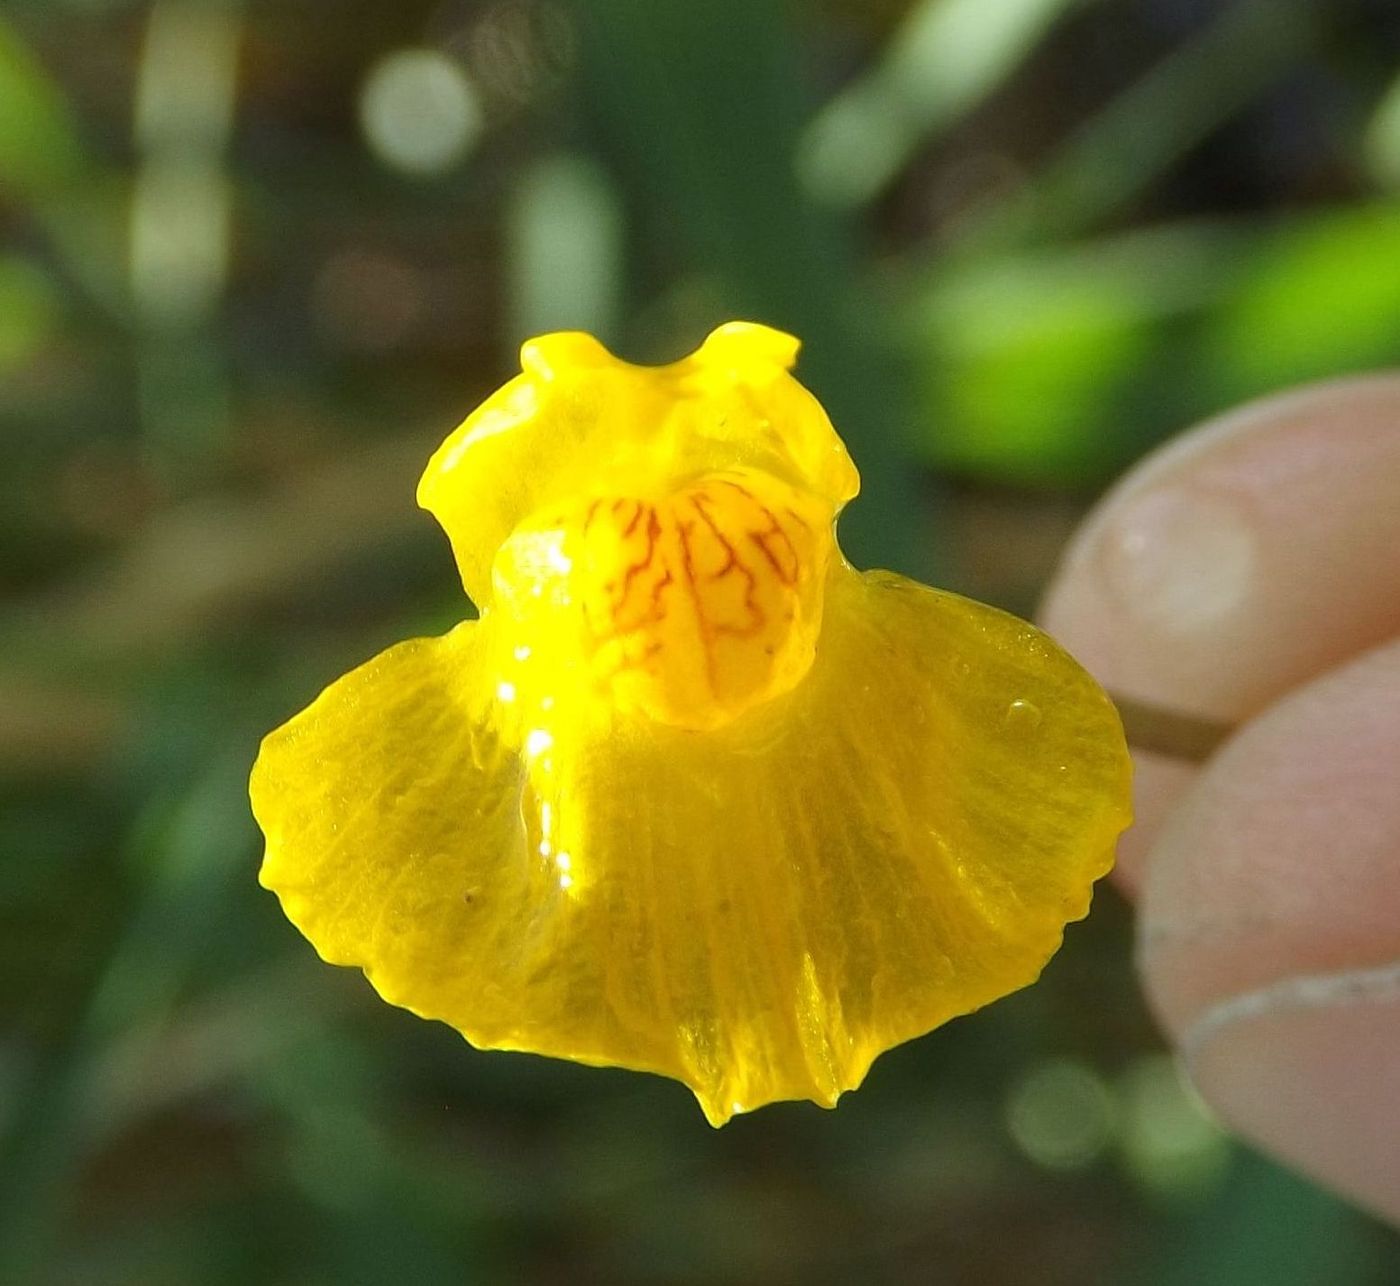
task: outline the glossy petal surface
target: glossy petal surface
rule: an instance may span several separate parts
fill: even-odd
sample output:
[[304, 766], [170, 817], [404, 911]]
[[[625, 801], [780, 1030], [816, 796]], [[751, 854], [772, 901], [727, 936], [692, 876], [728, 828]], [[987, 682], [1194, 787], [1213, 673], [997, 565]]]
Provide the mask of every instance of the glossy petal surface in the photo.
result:
[[572, 746], [553, 735], [547, 766], [501, 745], [474, 694], [485, 690], [483, 624], [466, 624], [444, 639], [406, 642], [343, 679], [265, 744], [254, 783], [255, 807], [269, 841], [263, 878], [327, 961], [363, 966], [386, 999], [456, 1026], [474, 1043], [659, 1071], [689, 1083], [712, 1122], [779, 1098], [811, 1098], [826, 1105], [859, 1082], [877, 1053], [1032, 981], [1059, 943], [1064, 923], [1086, 913], [1091, 882], [1105, 872], [1126, 814], [1127, 761], [1117, 747], [1117, 714], [1079, 667], [1033, 628], [994, 610], [884, 574], [862, 576], [844, 567], [834, 570], [817, 662], [804, 685], [713, 735], [639, 722], [571, 728]]
[[483, 596], [481, 618], [438, 638], [401, 643], [339, 681], [264, 743], [252, 780], [253, 807], [268, 840], [261, 878], [328, 962], [361, 966], [386, 1000], [451, 1024], [474, 1043], [656, 1071], [688, 1083], [712, 1122], [780, 1098], [833, 1104], [882, 1051], [1032, 981], [1059, 944], [1065, 923], [1082, 916], [1128, 817], [1128, 760], [1116, 711], [1080, 667], [1035, 628], [983, 605], [844, 563], [831, 535], [836, 512], [856, 489], [855, 472], [820, 409], [787, 373], [794, 342], [761, 327], [729, 326], [683, 362], [653, 371], [626, 366], [584, 336], [547, 337], [526, 350], [527, 371], [467, 422], [431, 461], [420, 493], [448, 527], [465, 581]]

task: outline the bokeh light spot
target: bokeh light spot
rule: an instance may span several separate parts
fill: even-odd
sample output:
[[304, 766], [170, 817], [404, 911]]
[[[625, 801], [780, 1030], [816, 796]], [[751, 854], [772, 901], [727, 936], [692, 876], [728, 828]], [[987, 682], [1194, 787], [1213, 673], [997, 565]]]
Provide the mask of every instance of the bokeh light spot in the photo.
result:
[[1167, 1196], [1206, 1197], [1219, 1185], [1231, 1152], [1228, 1140], [1170, 1055], [1160, 1054], [1138, 1059], [1125, 1074], [1121, 1089], [1125, 1112], [1123, 1146], [1127, 1166], [1143, 1185]]
[[1102, 1078], [1090, 1068], [1078, 1062], [1057, 1059], [1034, 1067], [1014, 1085], [1006, 1104], [1007, 1125], [1013, 1140], [1032, 1161], [1049, 1169], [1070, 1170], [1085, 1168], [1101, 1156], [1112, 1140], [1115, 1126], [1115, 1107], [1111, 1091]]
[[415, 175], [442, 174], [460, 162], [477, 143], [485, 123], [478, 93], [464, 69], [448, 56], [431, 49], [404, 49], [387, 56], [371, 69], [360, 96], [360, 120], [368, 144], [381, 161], [393, 168]]

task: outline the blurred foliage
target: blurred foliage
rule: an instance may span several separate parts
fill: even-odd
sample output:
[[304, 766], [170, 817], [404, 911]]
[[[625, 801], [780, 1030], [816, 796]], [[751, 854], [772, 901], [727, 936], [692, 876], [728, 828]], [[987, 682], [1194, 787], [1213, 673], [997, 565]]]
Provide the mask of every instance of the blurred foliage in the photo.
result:
[[33, 203], [78, 180], [84, 168], [85, 156], [63, 88], [53, 81], [16, 31], [0, 26], [0, 172], [7, 194]]
[[0, 783], [0, 1283], [194, 1283], [889, 1281], [1377, 1286], [1400, 1278], [1396, 1241], [1352, 1211], [1222, 1139], [1166, 1062], [1133, 985], [1126, 910], [1107, 891], [1038, 987], [886, 1056], [835, 1114], [781, 1105], [711, 1133], [683, 1088], [650, 1078], [467, 1049], [452, 1032], [381, 1005], [358, 977], [320, 965], [253, 880], [259, 852], [243, 789], [257, 738], [347, 666], [405, 634], [440, 630], [465, 613], [445, 546], [411, 502], [426, 452], [511, 366], [518, 340], [540, 327], [589, 327], [638, 360], [675, 356], [719, 319], [742, 314], [792, 329], [808, 341], [802, 369], [848, 436], [867, 488], [842, 533], [857, 562], [886, 561], [1025, 611], [1079, 511], [1120, 468], [1188, 422], [1273, 387], [1400, 360], [1400, 12], [1387, 0], [878, 0], [713, 0], [425, 0], [341, 8], [305, 0], [17, 0], [0, 17]]

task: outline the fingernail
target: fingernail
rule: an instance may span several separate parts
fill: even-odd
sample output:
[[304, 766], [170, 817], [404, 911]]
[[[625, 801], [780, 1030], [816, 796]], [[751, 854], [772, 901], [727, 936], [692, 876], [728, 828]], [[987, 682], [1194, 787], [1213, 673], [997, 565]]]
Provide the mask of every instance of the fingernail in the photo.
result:
[[1183, 1049], [1188, 1071], [1201, 1095], [1230, 1126], [1279, 1158], [1301, 1165], [1339, 1191], [1388, 1218], [1400, 1218], [1400, 1120], [1393, 1108], [1400, 1099], [1400, 963], [1378, 968], [1287, 980], [1213, 1006], [1184, 1033]]
[[1145, 624], [1183, 635], [1204, 630], [1231, 616], [1245, 604], [1254, 588], [1257, 557], [1255, 533], [1244, 510], [1244, 502], [1224, 494], [1176, 486], [1157, 488], [1126, 501], [1102, 534], [1099, 551], [1104, 581], [1123, 609]]

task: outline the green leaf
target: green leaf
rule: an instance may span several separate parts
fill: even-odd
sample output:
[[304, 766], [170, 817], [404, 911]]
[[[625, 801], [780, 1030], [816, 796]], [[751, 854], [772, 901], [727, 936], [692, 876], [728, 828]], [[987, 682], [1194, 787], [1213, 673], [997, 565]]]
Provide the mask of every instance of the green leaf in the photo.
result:
[[1096, 479], [1120, 463], [1132, 449], [1132, 438], [1116, 414], [1127, 384], [1139, 374], [1163, 320], [1201, 312], [1229, 285], [1228, 263], [1235, 255], [1239, 235], [1211, 224], [1190, 224], [1149, 230], [1059, 250], [1014, 256], [968, 258], [930, 273], [923, 282], [908, 314], [924, 379], [924, 410], [917, 423], [937, 426], [916, 441], [921, 454], [940, 467], [1001, 482], [1062, 483]]
[[35, 202], [71, 185], [80, 178], [88, 163], [68, 104], [61, 89], [4, 18], [0, 16], [0, 192]]
[[1311, 215], [1285, 224], [1263, 239], [1254, 255], [1241, 266], [1245, 278], [1204, 341], [1222, 402], [1271, 390], [1282, 385], [1359, 370], [1400, 360], [1400, 210], [1389, 206], [1369, 206]]

